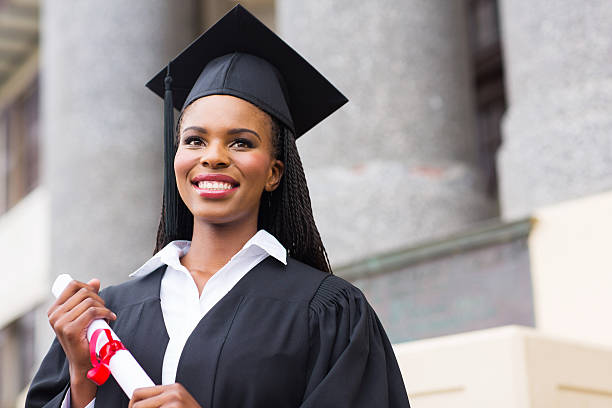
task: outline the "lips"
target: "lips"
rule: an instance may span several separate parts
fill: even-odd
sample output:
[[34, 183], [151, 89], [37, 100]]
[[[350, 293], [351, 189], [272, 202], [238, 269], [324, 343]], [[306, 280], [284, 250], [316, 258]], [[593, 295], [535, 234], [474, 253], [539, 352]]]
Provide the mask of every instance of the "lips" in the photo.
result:
[[235, 186], [240, 185], [235, 179], [228, 175], [215, 173], [211, 174], [201, 174], [196, 176], [191, 180], [192, 184], [196, 184], [202, 181], [221, 182], [229, 184]]

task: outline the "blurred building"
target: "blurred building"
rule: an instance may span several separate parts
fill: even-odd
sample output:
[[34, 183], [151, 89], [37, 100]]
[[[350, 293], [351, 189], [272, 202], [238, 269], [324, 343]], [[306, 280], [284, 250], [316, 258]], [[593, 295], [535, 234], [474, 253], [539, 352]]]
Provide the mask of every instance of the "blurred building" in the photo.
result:
[[[394, 342], [414, 407], [471, 406], [611, 406], [612, 394], [612, 330], [609, 321], [612, 262], [608, 256], [612, 218], [612, 9], [606, 1], [444, 0], [330, 1], [248, 0], [241, 3], [279, 33], [350, 98], [350, 103], [299, 141], [316, 218], [336, 273], [355, 283], [365, 292]], [[162, 161], [162, 102], [143, 86], [173, 55], [234, 5], [230, 0], [169, 0], [83, 2], [52, 0], [1, 0], [0, 5], [0, 252], [8, 267], [0, 279], [0, 407], [11, 406], [49, 344], [52, 335], [46, 320], [50, 283], [61, 272], [82, 280], [99, 277], [103, 286], [121, 282], [152, 254], [161, 201]]]

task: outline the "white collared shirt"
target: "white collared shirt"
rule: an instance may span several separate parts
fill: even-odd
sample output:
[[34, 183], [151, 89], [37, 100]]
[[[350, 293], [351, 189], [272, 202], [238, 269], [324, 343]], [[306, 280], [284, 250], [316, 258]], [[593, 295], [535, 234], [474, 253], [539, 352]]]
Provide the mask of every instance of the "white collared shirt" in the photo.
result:
[[[180, 262], [180, 258], [189, 252], [191, 241], [173, 241], [157, 253], [142, 266], [130, 275], [130, 277], [139, 277], [148, 275], [163, 265], [168, 265], [161, 281], [160, 294], [161, 308], [169, 339], [162, 365], [162, 385], [174, 383], [179, 359], [187, 339], [198, 323], [217, 302], [221, 300], [245, 275], [269, 255], [286, 265], [286, 250], [274, 236], [264, 230], [259, 230], [228, 262], [207, 281], [200, 296], [197, 286], [190, 273]], [[61, 408], [70, 408], [70, 391], [68, 391]], [[94, 408], [95, 398], [85, 407]]]

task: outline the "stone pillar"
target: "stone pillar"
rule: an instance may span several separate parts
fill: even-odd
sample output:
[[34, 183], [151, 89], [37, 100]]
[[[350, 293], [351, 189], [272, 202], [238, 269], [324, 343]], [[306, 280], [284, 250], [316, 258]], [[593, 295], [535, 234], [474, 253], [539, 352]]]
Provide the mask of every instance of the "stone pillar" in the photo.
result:
[[171, 0], [118, 0], [70, 2], [47, 0], [42, 3], [41, 27], [42, 133], [44, 159], [43, 182], [50, 193], [51, 209], [52, 275], [67, 273], [84, 280], [99, 276], [104, 286], [126, 280], [128, 275], [152, 254], [161, 205], [163, 168], [162, 155], [163, 102], [143, 85], [194, 37], [197, 14], [191, 1], [181, 1], [180, 8]]
[[321, 1], [277, 0], [277, 24], [280, 34], [347, 95], [351, 102], [330, 119], [297, 142], [305, 165], [316, 218], [333, 264], [337, 265], [380, 252], [406, 246], [425, 239], [443, 236], [477, 221], [496, 216], [496, 203], [486, 198], [483, 181], [476, 167], [475, 121], [464, 2], [440, 0], [434, 1], [401, 0], [356, 2], [347, 0]]
[[586, 1], [570, 0], [552, 2], [541, 0], [500, 0], [500, 7], [506, 83], [509, 106], [503, 125], [503, 143], [498, 159], [501, 210], [504, 218], [509, 219], [529, 215], [539, 207], [612, 189], [612, 23], [612, 8], [607, 0]]

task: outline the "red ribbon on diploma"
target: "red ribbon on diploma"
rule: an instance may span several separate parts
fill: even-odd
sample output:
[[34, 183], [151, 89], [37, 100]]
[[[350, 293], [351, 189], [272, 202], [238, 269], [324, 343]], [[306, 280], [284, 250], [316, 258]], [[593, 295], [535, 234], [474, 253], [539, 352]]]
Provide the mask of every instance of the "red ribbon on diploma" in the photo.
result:
[[[89, 345], [90, 351], [90, 357], [93, 368], [88, 371], [87, 377], [98, 385], [104, 384], [110, 375], [109, 363], [111, 359], [117, 351], [126, 349], [121, 342], [112, 338], [110, 330], [106, 329], [98, 329], [93, 332]], [[99, 360], [96, 355], [96, 346], [99, 335], [104, 332], [104, 333], [109, 341], [99, 350]]]

